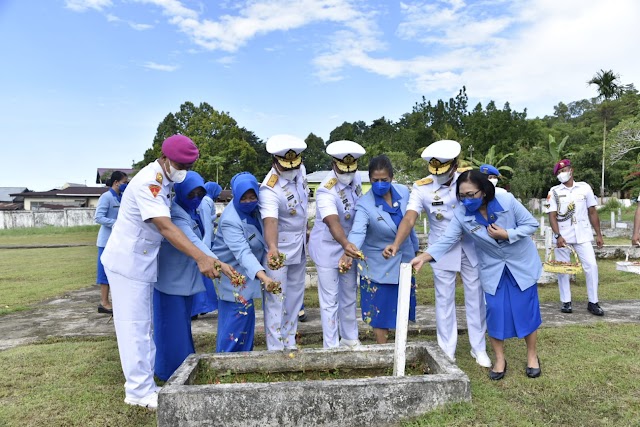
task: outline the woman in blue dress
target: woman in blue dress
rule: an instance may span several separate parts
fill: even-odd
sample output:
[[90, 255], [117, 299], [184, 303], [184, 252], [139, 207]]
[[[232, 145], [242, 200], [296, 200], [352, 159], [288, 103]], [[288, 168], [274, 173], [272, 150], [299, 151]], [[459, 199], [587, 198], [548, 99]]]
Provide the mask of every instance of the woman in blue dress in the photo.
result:
[[97, 275], [96, 284], [100, 285], [101, 289], [101, 301], [98, 307], [98, 313], [113, 314], [112, 306], [109, 300], [109, 283], [100, 258], [110, 236], [112, 228], [117, 218], [123, 190], [126, 186], [128, 178], [126, 174], [120, 171], [114, 171], [105, 184], [110, 189], [100, 196], [95, 212], [94, 221], [100, 225], [97, 240], [98, 253], [97, 264]]
[[[195, 261], [174, 247], [167, 240], [163, 240], [158, 254], [158, 278], [154, 285], [153, 305], [154, 340], [156, 345], [155, 372], [159, 379], [166, 381], [180, 365], [188, 355], [195, 352], [191, 328], [192, 295], [205, 290], [201, 274]], [[205, 192], [203, 179], [197, 172], [189, 171], [183, 182], [174, 184], [175, 196], [171, 206], [171, 220], [185, 235], [195, 245], [208, 256], [217, 258], [210, 249], [210, 244], [202, 240], [210, 224], [203, 221], [197, 211]]]
[[[352, 258], [358, 258], [360, 249], [365, 259], [358, 259], [358, 271], [360, 275], [361, 307], [363, 320], [372, 326], [377, 343], [387, 343], [388, 329], [395, 329], [396, 323], [399, 276], [401, 262], [407, 263], [413, 258], [418, 250], [418, 240], [414, 231], [410, 234], [411, 239], [406, 239], [400, 248], [400, 255], [386, 260], [382, 255], [383, 249], [394, 241], [398, 227], [405, 213], [409, 197], [409, 190], [405, 185], [393, 184], [393, 167], [387, 156], [382, 155], [371, 159], [369, 166], [369, 177], [372, 184], [371, 190], [360, 198], [356, 205], [353, 226], [348, 236], [349, 243], [345, 248], [345, 254], [340, 262], [350, 266]], [[415, 289], [412, 285], [409, 319], [415, 322]]]
[[438, 242], [428, 248], [427, 252], [416, 257], [411, 263], [417, 271], [424, 263], [438, 259], [464, 234], [472, 237], [478, 253], [481, 283], [485, 294], [487, 315], [487, 329], [496, 358], [488, 377], [493, 380], [502, 380], [507, 370], [507, 362], [504, 355], [504, 340], [513, 337], [524, 338], [527, 346], [527, 364], [525, 372], [528, 377], [535, 378], [542, 374], [536, 348], [537, 330], [541, 324], [541, 319], [537, 288], [537, 281], [541, 273], [541, 262], [535, 245], [531, 237], [538, 227], [538, 223], [522, 204], [508, 192], [496, 194], [493, 184], [479, 171], [473, 170], [462, 173], [457, 182], [457, 194], [463, 205], [457, 210], [445, 233]]
[[232, 283], [228, 277], [223, 276], [216, 283], [218, 298], [218, 324], [216, 352], [229, 352], [252, 351], [254, 342], [255, 318], [254, 298], [261, 298], [262, 287], [272, 291], [273, 282], [267, 275], [262, 264], [266, 251], [266, 245], [263, 235], [263, 225], [258, 208], [258, 194], [260, 185], [255, 177], [248, 172], [242, 172], [232, 177], [231, 184], [233, 199], [225, 208], [219, 220], [218, 230], [215, 236], [213, 250], [220, 260], [228, 264], [246, 278], [246, 283]]
[[[204, 186], [206, 193], [198, 209], [198, 213], [203, 221], [212, 225], [205, 227], [205, 235], [202, 237], [205, 244], [213, 245], [215, 221], [217, 218], [215, 202], [222, 189], [217, 183], [209, 181]], [[213, 281], [209, 278], [203, 275], [203, 279], [205, 290], [193, 296], [192, 309], [192, 320], [195, 320], [200, 315], [216, 311], [218, 308], [218, 300]]]

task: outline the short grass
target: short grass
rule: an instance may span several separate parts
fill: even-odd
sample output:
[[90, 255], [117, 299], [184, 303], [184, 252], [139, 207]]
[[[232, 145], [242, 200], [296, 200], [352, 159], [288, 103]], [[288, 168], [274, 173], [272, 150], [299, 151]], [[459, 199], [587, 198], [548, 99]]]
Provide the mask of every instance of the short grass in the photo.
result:
[[82, 244], [95, 245], [98, 232], [100, 225], [91, 225], [89, 226], [65, 227], [57, 227], [49, 226], [38, 228], [27, 228], [0, 230], [0, 246], [19, 245], [33, 245], [64, 244]]
[[[470, 346], [465, 335], [461, 335], [458, 343], [457, 364], [471, 379], [472, 402], [449, 405], [403, 424], [407, 426], [530, 426], [534, 425], [563, 426], [593, 425], [610, 426], [637, 426], [640, 418], [640, 388], [636, 387], [640, 369], [637, 363], [637, 355], [640, 350], [640, 325], [598, 323], [593, 325], [540, 329], [538, 346], [543, 375], [535, 380], [526, 378], [524, 371], [526, 361], [525, 346], [522, 340], [506, 341], [507, 375], [503, 381], [493, 382], [488, 379], [487, 370], [478, 366], [469, 355]], [[116, 343], [112, 338], [90, 340], [51, 340], [41, 344], [23, 346], [0, 352], [0, 367], [6, 379], [0, 383], [0, 426], [156, 426], [156, 415], [140, 408], [124, 405], [123, 377], [121, 373]], [[216, 337], [209, 335], [196, 339], [198, 352], [209, 350]], [[414, 337], [409, 340], [430, 339], [434, 337]]]

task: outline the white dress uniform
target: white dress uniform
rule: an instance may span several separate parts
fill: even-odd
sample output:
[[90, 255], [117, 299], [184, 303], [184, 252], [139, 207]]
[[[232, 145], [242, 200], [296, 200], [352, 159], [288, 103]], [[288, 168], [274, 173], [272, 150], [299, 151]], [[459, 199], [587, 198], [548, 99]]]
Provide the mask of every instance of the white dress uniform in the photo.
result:
[[[265, 333], [268, 350], [296, 349], [295, 337], [297, 330], [298, 314], [303, 303], [306, 267], [306, 242], [308, 191], [305, 166], [301, 164], [292, 180], [285, 178], [273, 167], [262, 182], [259, 193], [259, 207], [262, 219], [275, 217], [278, 221], [278, 251], [286, 255], [285, 266], [275, 271], [268, 268], [268, 258], [264, 262], [265, 271], [270, 278], [281, 282], [282, 293], [278, 295], [263, 291]], [[267, 140], [267, 151], [275, 155], [283, 155], [294, 150], [296, 157], [307, 147], [303, 140], [285, 135], [277, 135]], [[296, 161], [293, 157], [287, 156], [287, 158]]]
[[[588, 298], [589, 302], [598, 303], [598, 269], [595, 254], [592, 243], [594, 239], [591, 225], [588, 214], [588, 208], [597, 205], [597, 200], [590, 185], [585, 182], [574, 182], [573, 186], [569, 187], [562, 183], [551, 188], [547, 197], [548, 212], [557, 212], [557, 218], [560, 234], [575, 250], [582, 264], [585, 273]], [[558, 280], [561, 303], [571, 302], [571, 294], [568, 274], [558, 274]], [[566, 262], [570, 260], [571, 253], [568, 248], [555, 248], [556, 260]]]
[[[475, 354], [486, 352], [486, 309], [482, 287], [479, 279], [478, 260], [474, 244], [470, 238], [463, 236], [438, 262], [430, 263], [433, 269], [436, 301], [436, 324], [438, 344], [451, 359], [455, 359], [458, 333], [456, 314], [455, 293], [456, 272], [460, 272], [464, 286], [465, 305], [469, 339], [472, 350]], [[456, 183], [461, 171], [456, 171], [449, 186], [437, 184], [434, 174], [414, 183], [407, 208], [418, 213], [424, 211], [428, 214], [430, 229], [428, 240], [428, 246], [435, 244], [444, 233], [449, 223], [454, 216], [454, 211], [459, 205], [456, 193]], [[425, 160], [438, 159], [443, 164], [457, 157], [460, 151], [460, 145], [454, 141], [439, 141], [426, 148], [422, 155]], [[446, 145], [433, 146], [441, 142], [451, 143]]]
[[110, 284], [113, 303], [113, 315], [122, 367], [125, 377], [125, 391], [127, 398], [141, 399], [159, 390], [154, 381], [155, 346], [152, 336], [152, 299], [154, 284], [157, 280], [158, 266], [157, 262], [159, 250], [163, 237], [149, 219], [163, 217], [170, 218], [170, 192], [172, 184], [167, 178], [159, 162], [155, 161], [145, 167], [133, 177], [122, 197], [119, 215], [101, 258]]
[[355, 174], [351, 183], [345, 184], [339, 181], [340, 175], [333, 170], [322, 181], [316, 193], [316, 217], [309, 241], [310, 256], [316, 265], [318, 276], [318, 292], [321, 314], [324, 348], [332, 348], [341, 345], [358, 345], [358, 326], [356, 313], [357, 285], [356, 263], [345, 273], [339, 273], [339, 261], [344, 251], [341, 245], [334, 239], [328, 225], [322, 220], [331, 215], [337, 215], [346, 238], [351, 230], [357, 201], [362, 194], [361, 179], [357, 171], [357, 159], [366, 152], [359, 144], [351, 141], [337, 141], [327, 145], [326, 152], [333, 156], [339, 169]]

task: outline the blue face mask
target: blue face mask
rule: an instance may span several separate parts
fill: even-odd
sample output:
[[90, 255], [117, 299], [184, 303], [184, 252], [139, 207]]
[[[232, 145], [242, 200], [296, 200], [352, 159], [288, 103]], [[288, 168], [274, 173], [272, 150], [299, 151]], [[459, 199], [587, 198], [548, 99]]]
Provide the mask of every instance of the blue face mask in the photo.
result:
[[468, 211], [472, 213], [477, 211], [482, 204], [483, 200], [483, 198], [466, 198], [462, 200], [462, 204], [465, 206]]
[[389, 191], [391, 187], [391, 183], [389, 182], [382, 181], [378, 181], [373, 183], [372, 184], [372, 190], [374, 194], [380, 197], [382, 197]]
[[197, 196], [191, 199], [187, 199], [185, 203], [187, 210], [191, 211], [195, 211], [198, 208], [202, 201], [202, 197]]
[[122, 195], [122, 194], [126, 188], [128, 184], [124, 183], [126, 184], [121, 184], [119, 187], [120, 194]]
[[256, 209], [258, 205], [258, 201], [253, 201], [249, 202], [240, 202], [239, 204], [239, 208], [242, 212], [246, 214], [250, 214]]

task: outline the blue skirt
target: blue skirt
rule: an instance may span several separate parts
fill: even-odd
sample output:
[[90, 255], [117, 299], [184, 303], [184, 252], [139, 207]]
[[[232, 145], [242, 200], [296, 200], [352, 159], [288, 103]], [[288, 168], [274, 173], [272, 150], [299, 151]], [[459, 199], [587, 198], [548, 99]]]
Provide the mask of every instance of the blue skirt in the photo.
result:
[[160, 380], [166, 381], [190, 354], [195, 353], [191, 327], [191, 314], [192, 296], [179, 296], [166, 294], [154, 289], [153, 298], [154, 341], [156, 346], [155, 373]]
[[507, 267], [505, 267], [495, 295], [485, 293], [487, 330], [490, 337], [501, 340], [514, 337], [523, 338], [536, 331], [542, 323], [537, 288], [537, 283], [523, 291], [519, 287], [517, 283]]
[[97, 275], [96, 284], [103, 284], [108, 285], [109, 283], [102, 263], [100, 258], [105, 248], [103, 247], [98, 247], [97, 266]]
[[[398, 294], [398, 284], [380, 284], [361, 277], [360, 284], [362, 318], [364, 322], [375, 328], [386, 329], [395, 329], [396, 325]], [[409, 320], [415, 322], [416, 299], [415, 292], [415, 280], [413, 277], [410, 297]]]
[[218, 303], [218, 324], [216, 346], [216, 352], [220, 353], [225, 352], [229, 352], [252, 351], [254, 343], [255, 320], [255, 309], [252, 298], [245, 304], [220, 300]]
[[215, 288], [212, 279], [209, 278], [203, 275], [202, 277], [205, 288], [205, 291], [193, 295], [193, 300], [191, 316], [213, 312], [218, 309], [218, 300]]

